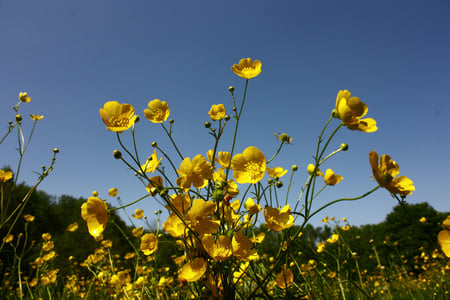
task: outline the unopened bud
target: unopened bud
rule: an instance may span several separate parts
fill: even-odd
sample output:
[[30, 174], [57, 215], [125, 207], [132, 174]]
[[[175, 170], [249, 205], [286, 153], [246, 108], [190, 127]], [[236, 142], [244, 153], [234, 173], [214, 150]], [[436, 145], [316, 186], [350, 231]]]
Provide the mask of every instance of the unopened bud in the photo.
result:
[[22, 120], [22, 116], [19, 114], [18, 114], [15, 116], [15, 120], [18, 122], [20, 122]]
[[334, 118], [338, 118], [338, 114], [336, 109], [333, 109], [331, 113], [331, 116]]
[[229, 86], [228, 90], [232, 93], [234, 92], [234, 87], [233, 86]]
[[210, 128], [211, 127], [211, 123], [207, 121], [207, 122], [204, 123], [205, 128]]
[[152, 147], [156, 148], [158, 146], [157, 143], [158, 142], [152, 142], [151, 146], [152, 144]]
[[293, 170], [291, 171], [297, 171], [298, 170], [298, 166], [296, 165], [292, 165], [291, 169]]
[[121, 159], [122, 157], [122, 153], [118, 150], [114, 150], [113, 153], [115, 159]]
[[59, 153], [59, 149], [58, 148], [54, 148], [53, 151], [55, 153]]
[[343, 151], [347, 151], [349, 146], [347, 145], [349, 144], [343, 143], [340, 145], [340, 149]]
[[174, 119], [170, 119], [169, 122], [171, 124], [173, 124], [174, 123]]
[[277, 187], [280, 188], [284, 185], [283, 184], [281, 181], [277, 181], [276, 184]]
[[230, 116], [229, 115], [225, 115], [224, 118], [225, 121], [229, 121], [230, 120]]
[[136, 118], [134, 122], [135, 124], [139, 122], [140, 121], [140, 117], [137, 115], [136, 114]]

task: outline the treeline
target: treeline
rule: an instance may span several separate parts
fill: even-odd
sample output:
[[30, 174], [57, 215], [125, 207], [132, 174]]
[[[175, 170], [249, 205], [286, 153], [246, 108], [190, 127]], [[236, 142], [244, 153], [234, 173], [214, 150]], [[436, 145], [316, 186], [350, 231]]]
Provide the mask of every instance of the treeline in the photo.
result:
[[[412, 261], [423, 252], [431, 253], [434, 249], [439, 249], [436, 239], [441, 224], [448, 214], [436, 212], [428, 203], [398, 205], [387, 217], [385, 221], [375, 225], [352, 226], [346, 229], [344, 221], [328, 221], [323, 227], [315, 227], [308, 224], [304, 229], [301, 237], [293, 246], [306, 263], [311, 259], [319, 260], [330, 265], [335, 263], [330, 255], [321, 257], [317, 252], [317, 244], [328, 239], [334, 233], [339, 233], [340, 238], [348, 245], [349, 256], [357, 256], [359, 263], [369, 272], [375, 270], [378, 264], [374, 256], [379, 256], [383, 262], [399, 265], [407, 261]], [[5, 246], [0, 254], [0, 276], [13, 269], [17, 259], [15, 247], [27, 251], [21, 261], [23, 275], [31, 273], [32, 263], [40, 254], [39, 245], [43, 243], [42, 233], [51, 233], [57, 257], [52, 261], [62, 274], [70, 274], [74, 262], [82, 263], [101, 243], [95, 241], [89, 234], [80, 213], [80, 207], [87, 199], [65, 195], [58, 197], [51, 196], [42, 191], [34, 191], [22, 214], [35, 216], [35, 220], [28, 224], [23, 217], [19, 218], [11, 233], [16, 237], [21, 236], [18, 244], [14, 242]], [[131, 242], [125, 236], [132, 236], [132, 229], [113, 211], [110, 216], [115, 225], [108, 224], [103, 235], [104, 239], [112, 241], [111, 255], [123, 257], [128, 253], [134, 252]], [[173, 264], [171, 257], [177, 250], [172, 237], [166, 234], [160, 234], [159, 239], [166, 242], [160, 244], [157, 258], [165, 267]], [[279, 248], [278, 236], [267, 230], [263, 224], [255, 230], [255, 234], [265, 232], [265, 238], [260, 247], [260, 252], [274, 257]], [[2, 183], [3, 192], [13, 191], [8, 207], [12, 208], [18, 205], [30, 188], [23, 184], [12, 187]], [[72, 233], [67, 230], [68, 225], [76, 222], [79, 228]], [[327, 252], [337, 251], [337, 244], [328, 244]], [[1, 229], [0, 236], [5, 237], [9, 228], [5, 227]], [[421, 272], [421, 270], [412, 268], [410, 272]], [[134, 247], [140, 248], [135, 241]]]

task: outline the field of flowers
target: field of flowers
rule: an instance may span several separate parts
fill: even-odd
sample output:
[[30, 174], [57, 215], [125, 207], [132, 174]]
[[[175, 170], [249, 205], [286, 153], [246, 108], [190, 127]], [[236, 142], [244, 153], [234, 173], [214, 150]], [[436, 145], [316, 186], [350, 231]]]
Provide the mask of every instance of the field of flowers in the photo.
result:
[[[399, 174], [399, 165], [388, 155], [370, 151], [367, 162], [373, 170], [374, 188], [359, 196], [337, 198], [316, 208], [322, 191], [340, 183], [343, 177], [326, 167], [328, 159], [348, 149], [348, 144], [335, 145], [333, 138], [339, 130], [359, 131], [369, 134], [377, 130], [377, 122], [372, 118], [367, 118], [368, 106], [347, 90], [338, 91], [335, 107], [319, 132], [316, 149], [308, 166], [292, 165], [289, 171], [274, 164], [285, 146], [292, 142], [292, 137], [284, 133], [275, 135], [279, 150], [270, 155], [253, 146], [238, 150], [235, 146], [239, 136], [239, 125], [245, 105], [249, 81], [260, 75], [262, 62], [245, 57], [231, 67], [231, 71], [245, 80], [245, 87], [239, 100], [234, 87], [229, 87], [230, 103], [212, 105], [209, 110], [210, 120], [203, 125], [213, 141], [210, 149], [200, 149], [196, 157], [184, 157], [182, 145], [177, 144], [173, 135], [175, 128], [168, 103], [159, 99], [151, 100], [143, 111], [145, 119], [161, 127], [170, 140], [177, 156], [172, 157], [154, 141], [151, 155], [142, 159], [135, 136], [140, 121], [132, 105], [115, 101], [106, 102], [99, 112], [107, 130], [116, 134], [118, 150], [112, 151], [114, 159], [121, 161], [146, 187], [145, 195], [133, 202], [114, 208], [96, 192], [78, 207], [82, 221], [72, 220], [64, 227], [66, 239], [85, 239], [81, 246], [92, 250], [86, 257], [66, 256], [67, 266], [61, 265], [60, 250], [51, 233], [39, 232], [39, 239], [33, 240], [32, 234], [40, 221], [26, 210], [41, 181], [51, 174], [59, 149], [54, 149], [50, 164], [44, 166], [37, 182], [25, 192], [18, 180], [22, 160], [36, 125], [44, 116], [30, 115], [33, 125], [28, 138], [24, 136], [20, 107], [32, 100], [26, 92], [19, 93], [19, 101], [14, 107], [15, 119], [10, 122], [0, 144], [14, 132], [18, 135], [19, 162], [17, 168], [0, 170], [1, 205], [0, 232], [2, 236], [0, 251], [0, 299], [290, 299], [449, 299], [450, 253], [450, 216], [432, 221], [432, 216], [415, 216], [405, 199], [415, 190], [412, 179]], [[324, 218], [326, 228], [319, 236], [309, 223], [312, 217], [339, 202], [359, 200], [380, 189], [387, 190], [405, 214], [406, 222], [427, 236], [427, 241], [416, 241], [414, 248], [387, 235], [380, 239], [352, 226], [347, 219]], [[161, 211], [156, 211], [154, 216], [163, 226], [150, 226], [143, 209], [136, 209], [132, 217], [147, 226], [130, 228], [116, 216], [116, 212], [150, 197], [161, 203]], [[302, 187], [292, 185], [294, 173], [299, 169], [307, 171], [310, 175]], [[233, 132], [231, 143], [221, 143], [225, 131]], [[118, 197], [118, 189], [112, 188], [108, 193], [111, 198]], [[122, 135], [130, 135], [131, 145], [124, 143]], [[127, 250], [115, 251], [121, 242], [127, 246]], [[163, 209], [170, 213], [167, 218], [161, 219]], [[109, 238], [108, 230], [113, 230], [115, 238]], [[279, 193], [283, 184], [287, 194]]]

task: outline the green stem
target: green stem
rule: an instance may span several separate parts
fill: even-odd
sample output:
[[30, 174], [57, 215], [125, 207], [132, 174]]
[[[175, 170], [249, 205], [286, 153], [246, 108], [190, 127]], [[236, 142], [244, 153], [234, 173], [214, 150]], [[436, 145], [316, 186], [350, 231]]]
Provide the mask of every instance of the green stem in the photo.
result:
[[163, 123], [160, 123], [162, 127], [168, 136], [174, 147], [181, 159], [181, 160], [185, 160], [184, 159], [181, 153], [175, 143], [172, 137], [171, 132], [169, 132], [166, 128]]

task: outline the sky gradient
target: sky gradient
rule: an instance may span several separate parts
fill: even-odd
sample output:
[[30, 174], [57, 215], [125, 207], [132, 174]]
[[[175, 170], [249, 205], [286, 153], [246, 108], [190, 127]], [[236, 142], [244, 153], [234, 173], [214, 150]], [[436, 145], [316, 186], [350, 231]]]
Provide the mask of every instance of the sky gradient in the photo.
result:
[[[278, 146], [274, 133], [287, 133], [295, 139], [271, 165], [289, 169], [294, 163], [299, 166], [289, 204], [295, 203], [300, 188], [307, 178], [306, 166], [311, 162], [319, 133], [334, 107], [338, 90], [347, 89], [369, 106], [368, 116], [376, 119], [379, 130], [373, 134], [340, 129], [329, 151], [346, 141], [350, 149], [330, 159], [322, 169], [331, 168], [344, 177], [342, 182], [324, 192], [317, 205], [342, 197], [354, 197], [365, 193], [376, 185], [372, 180], [368, 154], [371, 150], [390, 155], [400, 165], [400, 174], [412, 179], [417, 190], [406, 201], [410, 203], [429, 202], [437, 211], [450, 211], [450, 199], [448, 195], [450, 139], [448, 120], [450, 116], [450, 1], [428, 1], [211, 1], [0, 1], [0, 119], [3, 132], [14, 115], [11, 107], [16, 104], [19, 92], [27, 91], [32, 100], [20, 108], [24, 116], [33, 113], [43, 114], [24, 160], [20, 180], [33, 185], [41, 165], [49, 163], [54, 146], [60, 149], [53, 173], [39, 187], [55, 197], [63, 194], [88, 198], [95, 189], [115, 207], [118, 203], [107, 196], [108, 188], [117, 187], [123, 203], [131, 202], [146, 194], [145, 188], [123, 164], [113, 158], [112, 152], [119, 147], [114, 133], [107, 131], [99, 115], [99, 110], [105, 102], [113, 100], [133, 105], [141, 119], [137, 126], [138, 147], [142, 158], [153, 153], [151, 143], [155, 141], [175, 158], [170, 142], [159, 125], [144, 119], [143, 111], [150, 100], [157, 98], [168, 102], [174, 122], [174, 138], [185, 156], [205, 155], [214, 143], [204, 127], [211, 105], [223, 103], [229, 112], [233, 104], [227, 86], [235, 85], [237, 98], [241, 99], [245, 81], [234, 74], [229, 67], [246, 56], [262, 61], [262, 73], [250, 82], [236, 149], [237, 154], [249, 146], [256, 146], [270, 158]], [[397, 203], [386, 190], [379, 190], [361, 201], [336, 204], [313, 219], [312, 224], [317, 226], [325, 215], [346, 218], [355, 225], [381, 222]], [[10, 137], [0, 148], [0, 165], [17, 165], [16, 137]], [[153, 211], [161, 208], [154, 199], [149, 198], [128, 209], [130, 216], [136, 207], [141, 209], [153, 220]], [[232, 125], [220, 146], [219, 151], [230, 151]], [[130, 132], [123, 132], [123, 140], [129, 142]], [[32, 123], [27, 118], [23, 126], [29, 129]]]

